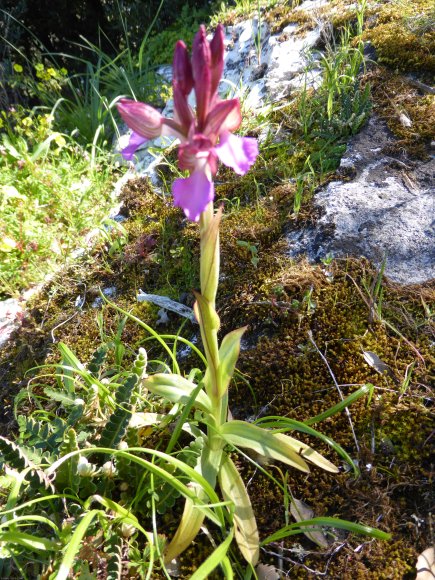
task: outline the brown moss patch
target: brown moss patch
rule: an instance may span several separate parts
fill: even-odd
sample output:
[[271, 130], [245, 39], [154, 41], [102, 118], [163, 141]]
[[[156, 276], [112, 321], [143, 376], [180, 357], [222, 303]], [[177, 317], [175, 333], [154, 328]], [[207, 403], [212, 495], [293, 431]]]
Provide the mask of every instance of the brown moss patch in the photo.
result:
[[389, 71], [385, 67], [380, 67], [366, 75], [364, 82], [369, 82], [371, 87], [374, 111], [387, 122], [389, 128], [397, 138], [396, 142], [392, 144], [392, 149], [389, 153], [397, 154], [404, 150], [413, 157], [422, 158], [427, 158], [430, 152], [430, 144], [435, 134], [435, 97], [421, 92], [410, 80]]
[[[299, 34], [315, 28], [316, 24], [315, 20], [311, 14], [303, 10], [298, 10], [287, 4], [279, 4], [265, 13], [265, 19], [268, 23], [272, 34], [277, 34], [283, 30], [287, 26], [291, 24], [295, 24], [299, 25], [295, 32]], [[287, 38], [283, 38], [280, 40], [287, 40]]]
[[[250, 347], [241, 352], [239, 368], [249, 380], [250, 388], [242, 381], [237, 382], [230, 395], [230, 407], [235, 418], [254, 418], [260, 415], [278, 415], [304, 420], [322, 412], [340, 400], [330, 372], [308, 338], [309, 331], [330, 365], [330, 369], [346, 396], [362, 384], [371, 383], [376, 387], [372, 401], [363, 398], [349, 408], [360, 451], [358, 451], [345, 413], [330, 418], [315, 427], [342, 445], [359, 464], [362, 474], [356, 479], [349, 474], [332, 476], [315, 469], [309, 478], [290, 469], [289, 485], [293, 495], [309, 504], [317, 515], [328, 515], [359, 522], [393, 532], [393, 539], [390, 543], [366, 541], [334, 530], [336, 540], [331, 549], [323, 553], [302, 536], [289, 538], [278, 545], [267, 546], [264, 554], [281, 553], [286, 571], [296, 578], [306, 578], [308, 569], [328, 572], [333, 577], [382, 578], [403, 578], [412, 573], [418, 554], [429, 540], [428, 504], [430, 492], [432, 418], [425, 402], [435, 365], [435, 360], [431, 346], [434, 330], [421, 302], [422, 296], [434, 298], [434, 287], [402, 289], [386, 282], [383, 315], [394, 324], [395, 332], [380, 322], [371, 322], [364, 284], [375, 274], [366, 262], [344, 261], [331, 266], [335, 277], [328, 282], [320, 268], [298, 273], [298, 265], [283, 261], [274, 278], [255, 287], [260, 294], [255, 302], [251, 293], [238, 322], [250, 325], [245, 341]], [[268, 535], [286, 523], [281, 491], [265, 476], [245, 465], [243, 469], [246, 481], [250, 480], [250, 489], [262, 536]], [[362, 350], [374, 352], [391, 367], [397, 380], [377, 373], [363, 358]], [[337, 458], [323, 445], [300, 434], [294, 434], [337, 462]], [[401, 386], [412, 361], [415, 373], [407, 390], [401, 394]], [[298, 557], [294, 551], [295, 542], [303, 546]], [[418, 514], [423, 523], [417, 525], [411, 514]], [[407, 315], [400, 311], [397, 305], [406, 303]], [[272, 467], [270, 472], [280, 480], [280, 471]], [[276, 299], [276, 285], [280, 285], [280, 298]], [[278, 565], [279, 559], [270, 555], [270, 561]], [[303, 301], [309, 291], [311, 304]], [[333, 549], [342, 546], [332, 557]]]

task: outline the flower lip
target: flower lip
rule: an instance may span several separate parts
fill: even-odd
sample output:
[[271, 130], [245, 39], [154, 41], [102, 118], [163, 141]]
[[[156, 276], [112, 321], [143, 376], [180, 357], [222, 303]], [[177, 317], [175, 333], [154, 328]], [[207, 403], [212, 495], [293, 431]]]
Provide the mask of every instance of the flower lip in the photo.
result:
[[193, 221], [198, 221], [201, 214], [214, 197], [214, 184], [202, 170], [192, 171], [190, 177], [184, 179], [180, 178], [175, 180], [172, 188], [174, 199], [174, 205], [182, 208], [187, 218]]

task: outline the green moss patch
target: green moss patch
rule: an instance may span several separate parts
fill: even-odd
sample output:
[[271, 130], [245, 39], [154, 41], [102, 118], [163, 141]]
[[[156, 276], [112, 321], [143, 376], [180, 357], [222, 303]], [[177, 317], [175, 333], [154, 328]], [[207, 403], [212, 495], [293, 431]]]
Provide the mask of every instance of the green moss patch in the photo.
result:
[[397, 0], [393, 2], [386, 2], [381, 5], [369, 21], [368, 27], [363, 38], [372, 42], [378, 54], [380, 63], [387, 65], [396, 72], [418, 72], [432, 80], [435, 72], [435, 13], [432, 2], [428, 0]]

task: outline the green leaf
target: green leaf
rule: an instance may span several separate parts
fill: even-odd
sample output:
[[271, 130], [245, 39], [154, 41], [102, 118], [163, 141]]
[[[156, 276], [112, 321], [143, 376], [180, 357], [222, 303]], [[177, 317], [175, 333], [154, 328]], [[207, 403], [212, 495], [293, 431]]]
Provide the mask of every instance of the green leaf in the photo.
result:
[[[190, 400], [193, 391], [197, 388], [196, 384], [176, 374], [164, 373], [159, 373], [145, 378], [144, 386], [149, 389], [152, 393], [156, 394], [174, 403], [180, 403], [187, 404]], [[198, 394], [194, 403], [195, 407], [210, 414], [212, 408], [210, 399], [202, 389]]]
[[[77, 475], [77, 468], [79, 457], [78, 455], [74, 455], [60, 465], [56, 472], [56, 478], [55, 483], [58, 490], [62, 491], [68, 488], [77, 493], [79, 486], [79, 479]], [[64, 434], [64, 440], [59, 450], [60, 452], [60, 457], [62, 457], [73, 451], [78, 451], [79, 449], [77, 441], [76, 432], [71, 428]]]
[[269, 536], [262, 541], [260, 545], [264, 546], [270, 543], [279, 541], [289, 536], [304, 533], [305, 528], [315, 526], [320, 528], [322, 526], [343, 529], [353, 533], [367, 535], [377, 539], [386, 540], [391, 539], [391, 534], [382, 531], [371, 527], [356, 523], [351, 522], [337, 518], [329, 517], [319, 517], [288, 525], [282, 528]]
[[10, 155], [16, 159], [21, 159], [22, 156], [12, 144], [9, 138], [4, 132], [2, 136], [3, 144]]
[[97, 376], [107, 356], [108, 350], [108, 346], [104, 344], [99, 347], [94, 353], [91, 360], [87, 366], [89, 372], [96, 376]]
[[219, 354], [217, 336], [220, 324], [219, 318], [212, 304], [198, 292], [193, 292], [196, 299], [194, 306], [194, 311], [200, 325], [201, 336], [208, 364], [204, 380], [206, 387], [207, 393], [214, 397], [222, 396], [218, 383], [219, 377]]
[[116, 519], [122, 522], [131, 524], [144, 534], [148, 540], [152, 540], [152, 533], [148, 532], [143, 528], [134, 514], [129, 510], [118, 503], [108, 498], [95, 494], [90, 497], [85, 503], [83, 508], [88, 509], [93, 502], [97, 502], [105, 507], [107, 510], [117, 515]]
[[138, 375], [133, 374], [118, 388], [116, 395], [116, 401], [118, 406], [112, 414], [102, 431], [101, 436], [98, 442], [98, 447], [108, 447], [115, 449], [122, 439], [127, 429], [132, 413], [132, 406], [130, 402], [134, 389], [140, 380]]
[[87, 513], [86, 513], [77, 526], [67, 546], [57, 575], [55, 580], [67, 580], [71, 568], [72, 568], [76, 556], [79, 551], [81, 542], [93, 520], [97, 515], [103, 513], [99, 510], [93, 510]]
[[287, 417], [272, 416], [262, 418], [257, 421], [257, 424], [264, 425], [265, 428], [274, 429], [279, 429], [294, 430], [311, 435], [330, 445], [333, 450], [346, 461], [353, 470], [355, 475], [359, 475], [360, 471], [347, 452], [337, 443], [329, 437], [310, 427], [306, 423], [286, 418]]
[[57, 139], [61, 134], [57, 132], [53, 132], [42, 142], [37, 145], [30, 156], [30, 160], [33, 162], [37, 161], [40, 157], [47, 154], [50, 148], [50, 145], [52, 141]]
[[235, 420], [226, 423], [221, 426], [219, 431], [224, 440], [228, 443], [237, 447], [247, 448], [252, 450], [261, 455], [275, 459], [283, 462], [304, 472], [309, 473], [309, 467], [302, 457], [294, 450], [294, 446], [289, 444], [284, 440], [278, 438], [271, 432], [249, 423]]
[[219, 371], [221, 379], [220, 385], [221, 395], [228, 389], [230, 382], [232, 378], [239, 355], [241, 338], [247, 327], [245, 327], [235, 330], [226, 335], [222, 341], [219, 351], [219, 356], [220, 362]]
[[345, 408], [349, 406], [360, 398], [368, 393], [372, 392], [374, 388], [372, 384], [365, 384], [359, 389], [344, 399], [334, 406], [330, 408], [326, 411], [316, 416], [303, 422], [307, 425], [312, 425], [332, 416], [337, 413], [340, 412]]
[[[165, 563], [168, 564], [188, 547], [197, 535], [202, 525], [205, 516], [204, 512], [196, 508], [192, 500], [186, 499], [183, 512], [180, 523], [174, 536], [165, 551], [164, 558]], [[201, 489], [198, 489], [198, 498], [201, 494]]]
[[106, 539], [104, 548], [108, 556], [106, 576], [106, 580], [122, 580], [122, 558], [123, 538], [116, 532], [109, 528], [110, 537]]
[[[223, 211], [220, 207], [215, 215], [211, 218], [207, 225], [205, 225], [202, 217], [200, 226], [201, 228], [200, 250], [201, 248], [200, 269], [200, 278], [201, 288], [205, 299], [210, 303], [214, 303], [219, 280], [219, 263], [220, 259], [219, 244], [219, 227]], [[203, 215], [206, 216], [206, 211]]]
[[326, 471], [333, 473], [338, 473], [338, 468], [327, 459], [309, 446], [290, 436], [280, 433], [274, 434], [275, 438], [281, 441], [286, 445], [293, 448], [300, 456]]
[[29, 457], [30, 450], [22, 447], [4, 437], [0, 436], [0, 452], [2, 456], [2, 460], [9, 466], [20, 471], [26, 468], [30, 469], [31, 476], [48, 489], [52, 489], [53, 487], [51, 482], [44, 473]]
[[76, 397], [54, 389], [48, 388], [44, 388], [44, 392], [50, 399], [60, 403], [64, 405], [65, 407], [75, 405]]
[[208, 578], [210, 573], [223, 561], [226, 556], [228, 550], [233, 538], [233, 534], [231, 531], [230, 533], [222, 544], [219, 545], [212, 553], [201, 565], [194, 573], [191, 577], [191, 580], [204, 580]]
[[243, 481], [236, 467], [230, 458], [224, 455], [219, 474], [219, 482], [224, 499], [232, 501], [234, 505], [234, 514], [233, 518], [236, 541], [243, 556], [253, 567], [257, 564], [259, 557], [259, 538], [256, 520], [248, 494]]
[[44, 538], [37, 537], [30, 534], [19, 532], [11, 532], [0, 533], [0, 542], [10, 543], [13, 545], [19, 545], [27, 549], [34, 551], [60, 550], [60, 543]]

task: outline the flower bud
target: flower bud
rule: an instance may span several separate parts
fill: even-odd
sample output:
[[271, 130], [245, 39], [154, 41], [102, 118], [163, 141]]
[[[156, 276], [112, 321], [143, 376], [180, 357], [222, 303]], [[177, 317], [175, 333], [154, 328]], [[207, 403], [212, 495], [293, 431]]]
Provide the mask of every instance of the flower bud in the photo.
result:
[[102, 473], [105, 477], [109, 478], [113, 478], [116, 474], [116, 469], [114, 465], [111, 461], [108, 461], [102, 465]]
[[95, 473], [96, 469], [94, 465], [90, 463], [89, 462], [86, 457], [82, 456], [80, 456], [78, 462], [77, 468], [77, 472], [80, 477], [92, 477]]
[[121, 526], [121, 533], [124, 538], [128, 538], [132, 536], [136, 531], [136, 528], [131, 524], [123, 523]]
[[121, 116], [126, 123], [134, 132], [147, 139], [152, 139], [161, 135], [162, 129], [163, 118], [157, 110], [146, 104], [128, 99], [121, 99], [117, 105], [118, 110]]
[[175, 48], [173, 63], [173, 79], [174, 87], [178, 86], [183, 95], [186, 96], [190, 93], [193, 87], [193, 79], [191, 63], [184, 41], [178, 41]]

